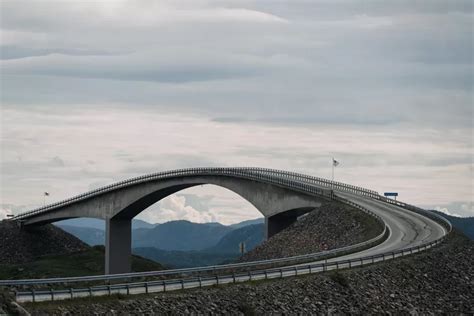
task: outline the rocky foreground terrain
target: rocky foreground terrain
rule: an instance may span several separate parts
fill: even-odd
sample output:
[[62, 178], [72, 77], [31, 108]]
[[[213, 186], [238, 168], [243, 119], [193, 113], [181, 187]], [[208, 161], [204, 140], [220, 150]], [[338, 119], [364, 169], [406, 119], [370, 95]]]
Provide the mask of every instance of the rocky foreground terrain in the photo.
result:
[[388, 262], [355, 269], [279, 280], [250, 282], [238, 285], [157, 294], [146, 296], [108, 297], [80, 300], [34, 304], [24, 304], [25, 308], [34, 315], [52, 314], [57, 315], [79, 314], [86, 315], [113, 315], [190, 314], [241, 314], [245, 315], [260, 314], [372, 314], [407, 314], [418, 315], [435, 314], [472, 315], [474, 311], [474, 242], [468, 240], [464, 235], [454, 232], [446, 242], [426, 252]]
[[83, 251], [89, 248], [86, 244], [73, 236], [54, 226], [49, 224], [43, 226], [20, 229], [16, 223], [5, 221], [0, 221], [0, 264], [18, 264], [32, 261], [42, 256], [49, 255], [60, 255]]
[[383, 227], [372, 217], [350, 206], [336, 202], [326, 202], [325, 204], [311, 212], [300, 220], [277, 234], [267, 241], [244, 255], [241, 260], [244, 261], [251, 261], [286, 257], [311, 253], [342, 247], [359, 243], [372, 238], [382, 232]]

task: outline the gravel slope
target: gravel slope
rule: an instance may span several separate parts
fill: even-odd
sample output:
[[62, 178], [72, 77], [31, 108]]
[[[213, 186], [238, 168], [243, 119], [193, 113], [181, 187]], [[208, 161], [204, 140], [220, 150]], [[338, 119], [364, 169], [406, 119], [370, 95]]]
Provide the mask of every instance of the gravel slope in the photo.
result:
[[90, 248], [87, 245], [75, 237], [50, 224], [37, 227], [32, 227], [20, 229], [15, 222], [0, 221], [0, 264], [18, 264], [32, 261], [39, 257], [46, 255], [56, 255], [67, 254], [88, 249]]
[[350, 206], [336, 202], [327, 202], [287, 228], [243, 256], [242, 261], [249, 261], [269, 259], [285, 257], [318, 252], [326, 249], [332, 249], [359, 243], [374, 237], [381, 233], [383, 228], [374, 218]]
[[44, 303], [35, 305], [27, 304], [26, 308], [35, 315], [46, 314], [75, 314], [90, 315], [92, 311], [96, 314], [119, 315], [132, 314], [136, 315], [149, 314], [294, 314], [379, 314], [383, 313], [394, 314], [474, 314], [474, 243], [457, 233], [453, 233], [447, 242], [429, 251], [393, 261], [356, 269], [280, 280], [254, 282], [238, 285], [187, 291], [179, 293], [168, 293], [146, 296], [119, 298], [97, 298], [93, 301], [79, 300], [68, 302]]

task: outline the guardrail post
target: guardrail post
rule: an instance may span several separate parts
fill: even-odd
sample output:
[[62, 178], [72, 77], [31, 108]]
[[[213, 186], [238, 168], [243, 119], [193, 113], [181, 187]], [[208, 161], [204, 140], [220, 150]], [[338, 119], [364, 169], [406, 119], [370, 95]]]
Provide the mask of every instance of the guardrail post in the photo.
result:
[[92, 294], [92, 288], [90, 287], [88, 288], [90, 297], [94, 296]]
[[163, 292], [166, 292], [166, 283], [164, 280], [162, 285], [163, 287]]
[[294, 267], [295, 271], [295, 276], [298, 276], [298, 267], [296, 266]]
[[312, 274], [312, 266], [310, 265], [308, 265], [309, 273]]
[[268, 277], [267, 270], [264, 271], [265, 277], [265, 281]]
[[351, 264], [352, 260], [348, 260], [349, 266], [350, 269], [352, 266]]
[[51, 287], [50, 292], [51, 296], [51, 300], [54, 301], [54, 291]]
[[233, 279], [233, 283], [236, 283], [235, 272], [233, 272], [232, 275]]
[[73, 293], [73, 289], [71, 287], [70, 290], [70, 295], [72, 300], [74, 297]]
[[35, 289], [31, 290], [32, 296], [32, 301], [35, 302], [36, 301], [35, 294], [35, 290], [33, 290]]
[[184, 290], [184, 281], [185, 280], [181, 279], [181, 289]]
[[326, 263], [323, 263], [323, 272], [325, 272], [327, 270]]
[[145, 293], [148, 294], [149, 293], [148, 282], [145, 282]]
[[200, 275], [198, 278], [199, 284], [199, 288], [202, 288], [202, 279]]
[[283, 278], [283, 272], [281, 268], [280, 271], [280, 278]]
[[252, 275], [250, 270], [248, 273], [249, 277], [249, 281], [252, 281]]

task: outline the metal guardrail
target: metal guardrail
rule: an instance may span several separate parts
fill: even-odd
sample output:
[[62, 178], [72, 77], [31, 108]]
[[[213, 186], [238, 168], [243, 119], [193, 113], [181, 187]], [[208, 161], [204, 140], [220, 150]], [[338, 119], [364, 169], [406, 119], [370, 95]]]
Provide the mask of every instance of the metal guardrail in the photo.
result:
[[267, 279], [281, 278], [328, 271], [358, 267], [393, 259], [412, 254], [429, 249], [443, 241], [448, 236], [446, 235], [439, 239], [428, 243], [391, 252], [351, 259], [328, 262], [277, 268], [255, 271], [251, 271], [244, 273], [234, 273], [221, 276], [217, 275], [206, 277], [196, 277], [185, 279], [163, 280], [109, 285], [95, 286], [85, 288], [67, 289], [56, 290], [52, 288], [48, 290], [40, 291], [20, 291], [15, 293], [17, 301], [23, 302], [32, 301], [30, 302], [64, 299], [71, 299], [81, 297], [90, 297], [102, 295], [125, 294], [144, 294], [208, 286]]
[[264, 260], [201, 267], [177, 269], [132, 273], [76, 277], [51, 278], [45, 279], [2, 280], [0, 280], [0, 286], [42, 285], [46, 284], [71, 283], [98, 281], [129, 280], [134, 278], [151, 277], [188, 274], [193, 273], [215, 272], [225, 270], [241, 268], [246, 268], [279, 264], [293, 264], [305, 262], [312, 260], [316, 260], [330, 256], [333, 257], [339, 254], [356, 252], [383, 241], [389, 231], [381, 217], [367, 209], [357, 204], [342, 198], [334, 196], [334, 199], [352, 206], [373, 217], [382, 225], [383, 229], [380, 234], [370, 239], [357, 244], [321, 252], [288, 257]]
[[[145, 182], [168, 178], [185, 176], [208, 175], [214, 176], [218, 175], [238, 177], [272, 183], [307, 193], [313, 194], [324, 195], [326, 191], [314, 185], [362, 195], [402, 207], [433, 219], [447, 228], [448, 234], [452, 229], [450, 222], [439, 215], [399, 201], [388, 199], [379, 195], [374, 191], [336, 182], [289, 172], [262, 168], [195, 168], [177, 170], [143, 176], [127, 180], [105, 187], [85, 193], [67, 200], [62, 201], [18, 215], [13, 220], [19, 219], [35, 215], [110, 191]], [[158, 292], [161, 284], [161, 291], [166, 291], [167, 287], [179, 285], [183, 288], [195, 287], [197, 280], [201, 287], [204, 281], [208, 285], [237, 282], [248, 275], [250, 280], [257, 278], [268, 278], [279, 272], [281, 277], [286, 276], [325, 271], [329, 269], [337, 269], [372, 263], [410, 254], [431, 248], [444, 240], [447, 234], [439, 239], [413, 247], [367, 257], [323, 263], [266, 269], [242, 274], [235, 273], [231, 276], [221, 276], [205, 277], [171, 280], [165, 280], [90, 287], [85, 289], [78, 289], [38, 291], [16, 292], [17, 299], [28, 296], [34, 301], [36, 296], [50, 295], [51, 300], [55, 300], [55, 295], [64, 295], [65, 291], [72, 297], [86, 293], [89, 297], [106, 291], [106, 294], [120, 293], [125, 290], [127, 294], [132, 290], [141, 289], [148, 294], [150, 287]], [[173, 274], [181, 274], [199, 271], [210, 271], [214, 272], [231, 268], [256, 266], [274, 263], [283, 263], [301, 259], [308, 260], [314, 254], [269, 260], [257, 262], [198, 268], [162, 271], [105, 276], [98, 276], [71, 278], [58, 278], [57, 283], [83, 281], [106, 280]], [[381, 221], [381, 218], [359, 205], [340, 197], [336, 197], [331, 193], [330, 197], [367, 211]], [[344, 248], [334, 249], [335, 253], [349, 250]], [[9, 285], [32, 284], [41, 284], [32, 282], [33, 283], [18, 283]], [[53, 279], [48, 279], [48, 284], [56, 283]], [[7, 285], [1, 282], [12, 280], [1, 280], [0, 285]], [[387, 228], [384, 223], [384, 232], [386, 235]], [[20, 281], [39, 281], [37, 280], [16, 280]], [[362, 243], [347, 247], [356, 247]], [[321, 256], [329, 255], [321, 253], [317, 254]], [[379, 239], [380, 235], [374, 238]]]
[[268, 181], [295, 189], [300, 189], [312, 193], [322, 194], [324, 191], [313, 186], [316, 185], [321, 187], [349, 192], [366, 196], [372, 196], [379, 195], [374, 191], [351, 185], [324, 179], [300, 174], [292, 172], [263, 168], [244, 167], [224, 168], [197, 168], [181, 169], [156, 173], [133, 178], [102, 187], [61, 201], [19, 214], [9, 220], [19, 220], [50, 211], [112, 191], [141, 183], [178, 177], [193, 176], [230, 176], [255, 180], [259, 180]]

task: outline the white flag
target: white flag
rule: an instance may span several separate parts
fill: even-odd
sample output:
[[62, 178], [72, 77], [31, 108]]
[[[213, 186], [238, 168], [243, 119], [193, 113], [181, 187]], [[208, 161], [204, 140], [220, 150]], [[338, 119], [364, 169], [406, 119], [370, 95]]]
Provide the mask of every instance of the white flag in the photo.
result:
[[333, 166], [336, 167], [339, 165], [339, 162], [337, 161], [333, 158]]

